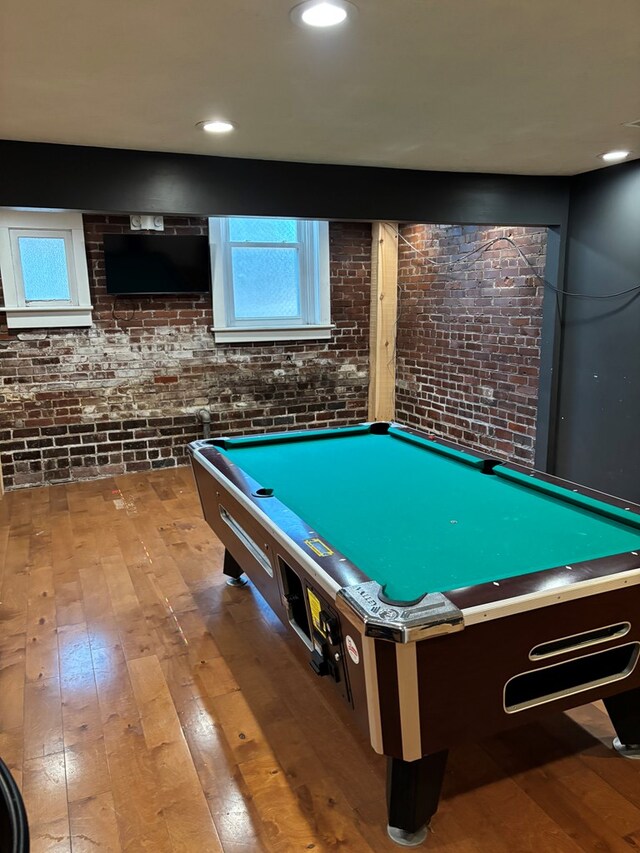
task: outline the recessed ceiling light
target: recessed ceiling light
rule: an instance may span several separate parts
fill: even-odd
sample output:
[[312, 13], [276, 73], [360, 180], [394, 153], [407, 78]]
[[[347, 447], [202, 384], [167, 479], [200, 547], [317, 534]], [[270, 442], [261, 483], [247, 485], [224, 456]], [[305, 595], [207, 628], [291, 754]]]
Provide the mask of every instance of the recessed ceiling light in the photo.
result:
[[307, 0], [293, 8], [290, 13], [292, 19], [296, 24], [319, 28], [327, 28], [335, 26], [344, 22], [357, 11], [355, 6], [346, 0]]
[[599, 155], [602, 160], [606, 162], [617, 162], [621, 161], [625, 159], [630, 155], [630, 151], [626, 150], [613, 150]]
[[235, 129], [235, 125], [229, 121], [217, 119], [215, 120], [211, 120], [200, 122], [196, 126], [209, 133], [223, 134], [231, 131]]

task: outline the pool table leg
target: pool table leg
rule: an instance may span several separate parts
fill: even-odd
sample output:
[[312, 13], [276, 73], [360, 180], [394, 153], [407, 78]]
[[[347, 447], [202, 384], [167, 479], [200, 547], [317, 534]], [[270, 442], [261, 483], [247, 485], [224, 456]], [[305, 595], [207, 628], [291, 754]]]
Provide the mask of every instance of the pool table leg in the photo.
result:
[[437, 809], [449, 751], [444, 750], [411, 762], [395, 758], [388, 758], [387, 788], [388, 822], [388, 833], [391, 839], [402, 846], [417, 846], [425, 840], [429, 823]]
[[223, 569], [223, 573], [228, 577], [227, 584], [231, 586], [241, 587], [247, 584], [246, 579], [242, 577], [243, 571], [237, 562], [226, 548], [225, 551]]
[[628, 758], [640, 759], [640, 687], [603, 700], [617, 735], [613, 742], [614, 748], [624, 756]]

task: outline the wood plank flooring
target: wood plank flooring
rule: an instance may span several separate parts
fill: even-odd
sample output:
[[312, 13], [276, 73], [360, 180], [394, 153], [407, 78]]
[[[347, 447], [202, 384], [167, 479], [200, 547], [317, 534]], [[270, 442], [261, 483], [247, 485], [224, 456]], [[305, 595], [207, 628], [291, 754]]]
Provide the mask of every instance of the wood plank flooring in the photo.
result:
[[[34, 853], [89, 853], [143, 851], [150, 853], [289, 853], [314, 850], [383, 853], [400, 850], [385, 837], [384, 760], [375, 755], [344, 710], [294, 652], [296, 638], [288, 636], [251, 585], [241, 590], [226, 586], [221, 574], [223, 549], [203, 521], [188, 467], [110, 479], [8, 493], [0, 504], [0, 752], [23, 790], [30, 819]], [[639, 850], [640, 846], [640, 762], [626, 761], [610, 750], [612, 730], [603, 708], [596, 704], [452, 753], [443, 799], [425, 850], [455, 853], [568, 853]]]

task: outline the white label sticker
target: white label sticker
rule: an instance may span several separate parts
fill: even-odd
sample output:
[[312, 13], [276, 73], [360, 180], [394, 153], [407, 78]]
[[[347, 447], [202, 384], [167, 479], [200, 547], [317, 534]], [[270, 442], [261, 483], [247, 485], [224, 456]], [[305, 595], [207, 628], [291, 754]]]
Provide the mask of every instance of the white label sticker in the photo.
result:
[[346, 647], [349, 655], [352, 660], [355, 664], [359, 664], [359, 654], [358, 649], [354, 641], [351, 636], [347, 635], [345, 639]]

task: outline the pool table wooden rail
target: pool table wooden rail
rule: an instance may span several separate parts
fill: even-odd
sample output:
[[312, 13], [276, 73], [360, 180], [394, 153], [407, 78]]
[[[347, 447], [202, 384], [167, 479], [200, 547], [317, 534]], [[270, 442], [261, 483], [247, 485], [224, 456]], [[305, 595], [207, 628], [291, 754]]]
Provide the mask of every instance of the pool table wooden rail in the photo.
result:
[[[251, 497], [261, 486], [205, 443], [206, 458], [201, 453], [202, 442], [195, 442], [190, 447], [195, 481], [206, 521], [226, 547], [224, 572], [232, 577], [246, 573], [283, 624], [298, 635], [301, 641], [298, 647], [300, 659], [309, 662], [310, 642], [294, 625], [283, 579], [281, 560], [298, 574], [302, 582], [329, 608], [333, 608], [341, 585], [365, 582], [367, 578], [337, 552], [330, 553], [325, 559], [333, 570], [333, 576], [328, 575], [297, 543], [313, 536], [313, 531], [272, 497], [268, 501], [269, 513], [284, 524], [290, 535], [280, 536], [276, 525], [262, 526], [256, 514], [264, 511], [261, 498]], [[351, 617], [355, 624], [342, 632], [344, 637], [351, 635], [361, 666], [349, 666], [351, 659], [342, 641], [338, 651], [343, 662], [342, 685], [346, 688], [343, 698], [352, 707], [357, 721], [365, 732], [371, 731], [366, 678], [370, 682], [375, 665], [373, 657], [374, 641], [361, 635], [363, 624], [351, 610]], [[225, 521], [220, 511], [221, 506], [263, 550], [272, 564], [273, 573], [269, 574], [255, 554]], [[211, 454], [217, 454], [216, 465], [211, 464]], [[381, 744], [376, 740], [376, 749], [381, 752]], [[369, 683], [369, 695], [373, 695], [373, 686]]]
[[[368, 587], [370, 579], [274, 496], [260, 497], [262, 485], [248, 475], [206, 439], [190, 445], [195, 477], [206, 519], [285, 625], [292, 625], [278, 560], [283, 560], [340, 616], [342, 636], [348, 635], [363, 666], [355, 665], [344, 647], [340, 647], [347, 698], [370, 737], [375, 751], [409, 760], [476, 735], [507, 728], [537, 717], [548, 708], [565, 709], [620, 690], [620, 678], [606, 687], [581, 688], [511, 712], [504, 710], [505, 684], [525, 672], [548, 669], [591, 652], [572, 646], [550, 660], [529, 660], [529, 653], [534, 646], [627, 620], [632, 627], [628, 636], [601, 640], [596, 651], [640, 641], [640, 572], [638, 555], [630, 553], [554, 569], [446, 593], [446, 597], [462, 612], [463, 622], [445, 624], [440, 631], [416, 633], [409, 640], [393, 632], [371, 632], [361, 612], [350, 604], [344, 591]], [[229, 525], [230, 516], [262, 550], [272, 568], [271, 572]], [[469, 695], [473, 696], [476, 723], [470, 725], [467, 715]], [[630, 688], [637, 686], [640, 668], [628, 675]], [[436, 701], [424, 694], [426, 684], [441, 697]], [[321, 557], [304, 543], [321, 542]], [[586, 496], [602, 499], [607, 497], [585, 489]], [[552, 617], [544, 605], [553, 604]], [[608, 602], [615, 603], [609, 618]]]
[[[436, 811], [448, 749], [597, 699], [604, 700], [622, 744], [640, 750], [640, 637], [640, 557], [632, 552], [545, 571], [446, 593], [446, 598], [462, 613], [463, 623], [444, 627], [444, 635], [404, 637], [368, 631], [366, 617], [349, 603], [343, 592], [370, 584], [370, 578], [274, 496], [263, 496], [262, 485], [246, 474], [207, 439], [190, 444], [194, 475], [206, 520], [226, 546], [225, 572], [235, 578], [246, 572], [281, 621], [299, 636], [298, 652], [303, 661], [311, 662], [352, 710], [357, 724], [368, 734], [374, 750], [389, 757], [388, 797], [390, 826], [414, 836]], [[307, 592], [316, 598], [322, 613], [337, 624], [323, 644], [324, 671], [320, 672], [317, 644]], [[304, 631], [292, 616], [292, 598], [298, 598], [298, 621], [308, 621]], [[584, 488], [584, 496], [614, 503], [609, 497]], [[624, 511], [640, 513], [640, 507], [615, 500]], [[298, 578], [300, 594], [293, 594], [287, 583], [293, 577]], [[565, 487], [563, 482], [534, 472], [532, 476]]]
[[[466, 587], [441, 591], [443, 595], [463, 614], [465, 625], [597, 593], [600, 588], [626, 587], [640, 582], [640, 551], [634, 550], [590, 560], [561, 565], [539, 571]], [[193, 460], [208, 468], [210, 473], [235, 487], [235, 493], [244, 510], [253, 515], [256, 509], [277, 535], [281, 534], [302, 551], [299, 555], [316, 581], [330, 593], [368, 583], [370, 578], [329, 542], [320, 540], [327, 548], [317, 555], [307, 543], [319, 537], [315, 531], [274, 496], [262, 497], [263, 487], [216, 448], [216, 444], [224, 444], [224, 439], [209, 439], [194, 442], [188, 447]], [[472, 454], [492, 466], [497, 466], [526, 475], [532, 479], [564, 488], [569, 493], [600, 501], [640, 517], [640, 506], [536, 471], [531, 472], [521, 466], [505, 462], [476, 451]], [[468, 453], [467, 448], [397, 424], [379, 424], [380, 428], [392, 427], [418, 439], [428, 439], [431, 443], [461, 453]], [[404, 642], [420, 639], [429, 634], [429, 625], [421, 632], [418, 624], [410, 630], [398, 631], [390, 624], [389, 639]], [[268, 438], [286, 440], [290, 433], [273, 433]]]
[[[222, 494], [226, 499], [229, 495], [234, 499], [236, 514], [242, 515], [244, 521], [258, 517], [266, 524], [273, 535], [282, 541], [283, 546], [299, 551], [298, 557], [305, 562], [307, 569], [317, 582], [328, 594], [335, 595], [340, 588], [366, 582], [370, 579], [340, 552], [331, 545], [321, 557], [306, 543], [318, 541], [326, 545], [314, 529], [290, 510], [274, 495], [262, 495], [263, 486], [246, 473], [215, 447], [212, 440], [193, 441], [188, 447], [206, 519], [211, 525], [218, 510]], [[221, 488], [232, 487], [227, 493], [208, 487], [208, 477], [198, 476], [198, 464], [207, 470]], [[206, 508], [202, 500], [202, 488], [207, 489], [207, 497], [216, 499], [207, 503]]]

